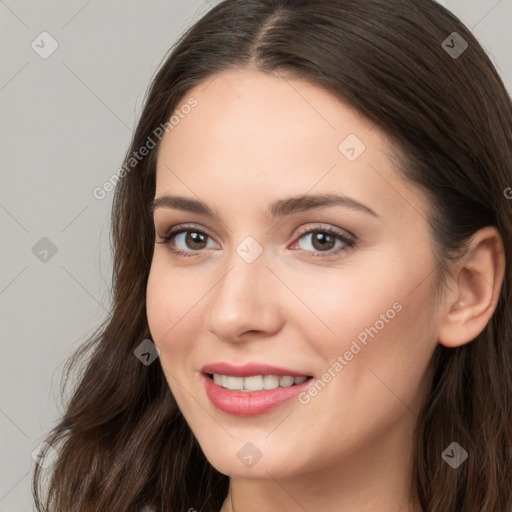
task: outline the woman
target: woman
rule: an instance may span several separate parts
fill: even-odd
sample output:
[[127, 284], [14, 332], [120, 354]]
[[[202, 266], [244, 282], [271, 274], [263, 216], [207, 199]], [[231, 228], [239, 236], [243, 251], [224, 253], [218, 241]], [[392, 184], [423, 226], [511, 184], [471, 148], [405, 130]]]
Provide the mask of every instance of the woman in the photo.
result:
[[61, 422], [46, 440], [60, 455], [52, 466], [46, 498], [41, 497], [42, 470], [35, 468], [34, 491], [40, 511], [250, 511], [269, 510], [483, 512], [512, 511], [512, 420], [511, 267], [512, 106], [504, 86], [486, 54], [467, 28], [449, 12], [431, 0], [228, 0], [216, 6], [183, 35], [153, 81], [116, 189], [112, 218], [114, 250], [114, 299], [110, 316], [76, 357], [91, 354]]

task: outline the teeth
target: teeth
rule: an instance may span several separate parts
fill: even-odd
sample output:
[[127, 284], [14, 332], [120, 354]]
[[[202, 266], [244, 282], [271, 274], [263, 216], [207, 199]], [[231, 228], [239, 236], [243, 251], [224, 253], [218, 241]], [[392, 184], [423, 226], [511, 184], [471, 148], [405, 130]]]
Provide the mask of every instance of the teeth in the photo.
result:
[[275, 389], [279, 387], [289, 387], [293, 385], [299, 384], [307, 380], [306, 376], [295, 377], [289, 376], [263, 375], [244, 377], [239, 377], [215, 374], [213, 374], [213, 381], [217, 384], [225, 388], [235, 391], [258, 391]]
[[265, 375], [263, 378], [263, 383], [264, 389], [268, 390], [278, 388], [280, 385], [280, 381], [279, 377], [272, 375]]
[[226, 387], [229, 389], [242, 389], [244, 385], [244, 378], [242, 377], [226, 376], [222, 376], [225, 377], [225, 382], [224, 387]]
[[293, 385], [294, 381], [294, 377], [288, 376], [282, 376], [280, 379], [280, 386], [283, 387], [287, 387]]

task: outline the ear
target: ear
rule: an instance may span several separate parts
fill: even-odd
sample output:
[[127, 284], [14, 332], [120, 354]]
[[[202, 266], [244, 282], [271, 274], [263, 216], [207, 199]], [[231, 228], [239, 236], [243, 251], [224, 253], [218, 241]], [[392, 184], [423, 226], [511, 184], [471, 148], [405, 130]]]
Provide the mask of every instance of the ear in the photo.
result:
[[449, 279], [450, 285], [447, 291], [439, 324], [438, 339], [440, 344], [451, 348], [465, 344], [476, 338], [484, 329], [495, 311], [504, 277], [505, 265], [505, 256], [502, 238], [496, 228], [492, 226], [488, 226], [477, 231], [472, 238], [467, 251], [461, 259], [456, 262]]

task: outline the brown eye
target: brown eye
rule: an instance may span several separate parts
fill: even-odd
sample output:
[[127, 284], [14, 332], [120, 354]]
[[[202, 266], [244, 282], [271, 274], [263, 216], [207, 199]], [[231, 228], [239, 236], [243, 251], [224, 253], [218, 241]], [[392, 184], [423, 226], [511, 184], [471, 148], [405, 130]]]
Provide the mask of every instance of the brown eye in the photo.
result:
[[[356, 239], [349, 238], [342, 233], [330, 229], [316, 228], [303, 232], [299, 237], [296, 245], [305, 252], [308, 257], [316, 257], [333, 256], [339, 253], [344, 252], [356, 245]], [[301, 244], [302, 240], [306, 242]]]
[[206, 245], [206, 243], [208, 236], [200, 232], [188, 231], [183, 233], [186, 235], [183, 240], [186, 247], [197, 250], [204, 249]]
[[186, 226], [182, 225], [171, 228], [162, 238], [161, 236], [161, 241], [154, 242], [156, 243], [168, 245], [171, 252], [180, 256], [194, 256], [201, 251], [213, 246], [208, 246], [208, 241], [210, 240], [215, 244], [209, 235], [193, 226]]
[[335, 247], [336, 238], [333, 235], [327, 234], [323, 232], [318, 231], [313, 233], [311, 240], [313, 248], [318, 251], [329, 250]]

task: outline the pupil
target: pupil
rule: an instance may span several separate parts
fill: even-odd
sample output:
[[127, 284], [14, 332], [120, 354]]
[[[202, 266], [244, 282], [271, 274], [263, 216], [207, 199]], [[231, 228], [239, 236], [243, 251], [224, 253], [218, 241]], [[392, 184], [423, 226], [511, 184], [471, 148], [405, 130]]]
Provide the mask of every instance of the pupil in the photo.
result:
[[[314, 237], [313, 235], [313, 244], [316, 250], [316, 244], [319, 243], [319, 248], [322, 249], [326, 249], [327, 244], [328, 245], [332, 244], [333, 240], [332, 236], [327, 234], [318, 232]], [[331, 248], [330, 246], [327, 248]]]
[[198, 233], [194, 232], [189, 232], [187, 238], [187, 245], [190, 245], [189, 242], [193, 243], [191, 244], [201, 245], [201, 243], [204, 243], [203, 237], [204, 238], [203, 234]]

